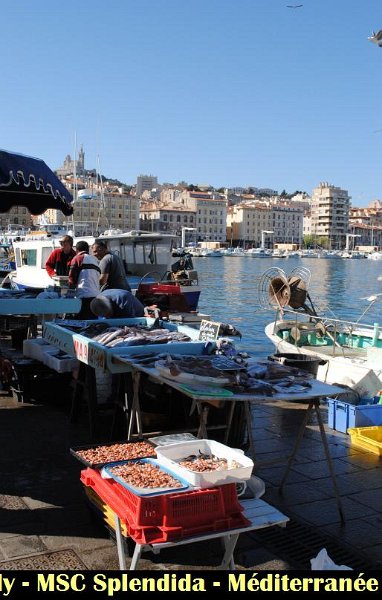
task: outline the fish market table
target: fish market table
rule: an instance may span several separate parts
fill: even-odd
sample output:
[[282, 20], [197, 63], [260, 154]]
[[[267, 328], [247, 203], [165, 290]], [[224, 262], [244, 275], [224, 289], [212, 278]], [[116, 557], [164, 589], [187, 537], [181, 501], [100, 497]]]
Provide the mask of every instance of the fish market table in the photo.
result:
[[22, 315], [30, 317], [27, 323], [28, 329], [28, 337], [37, 335], [37, 318], [41, 315], [43, 323], [47, 315], [54, 315], [68, 313], [78, 313], [81, 308], [81, 300], [77, 298], [40, 298], [22, 297], [19, 292], [12, 290], [3, 290], [0, 294], [0, 315], [16, 317]]
[[[161, 334], [167, 336], [169, 340], [173, 337], [171, 347], [174, 352], [191, 355], [201, 355], [205, 349], [206, 343], [198, 339], [198, 330], [186, 326], [160, 321], [158, 326], [156, 318], [140, 317], [138, 318], [106, 319], [101, 320], [73, 321], [65, 319], [60, 321], [45, 323], [43, 331], [44, 339], [70, 356], [77, 358], [81, 362], [72, 401], [70, 420], [75, 421], [77, 417], [79, 406], [85, 394], [87, 398], [89, 419], [90, 437], [94, 437], [95, 433], [97, 406], [97, 391], [96, 372], [101, 372], [119, 376], [122, 384], [117, 393], [126, 395], [125, 391], [129, 386], [129, 374], [132, 370], [127, 362], [119, 362], [117, 357], [121, 354], [147, 354], [148, 351], [159, 354], [165, 350], [167, 344], [161, 339], [153, 337], [152, 343], [119, 345], [115, 347], [108, 346], [104, 341], [99, 341], [96, 329], [105, 326], [104, 333], [110, 327], [113, 336], [115, 331], [124, 328], [145, 328], [148, 332], [155, 327], [161, 328]], [[89, 335], [91, 329], [93, 336]]]
[[[312, 413], [316, 414], [319, 427], [321, 440], [332, 482], [341, 521], [344, 522], [344, 516], [324, 426], [320, 410], [320, 403], [322, 399], [330, 397], [338, 397], [346, 391], [342, 388], [321, 382], [315, 379], [309, 379], [309, 387], [296, 393], [280, 392], [270, 395], [260, 391], [256, 393], [246, 393], [227, 395], [215, 387], [216, 392], [214, 398], [220, 402], [231, 402], [231, 407], [226, 426], [225, 442], [228, 438], [235, 406], [239, 402], [244, 402], [245, 421], [249, 446], [249, 454], [255, 461], [255, 448], [252, 430], [251, 413], [251, 404], [260, 404], [267, 400], [302, 403], [307, 405], [304, 417], [297, 435], [294, 447], [288, 459], [286, 468], [280, 484], [280, 492], [281, 492], [299, 449], [307, 426]], [[176, 382], [174, 378], [168, 379], [162, 375], [153, 367], [118, 356], [118, 361], [126, 361], [133, 378], [133, 399], [129, 417], [128, 439], [132, 439], [134, 423], [136, 421], [138, 435], [142, 437], [142, 430], [139, 395], [139, 384], [140, 374], [144, 373], [157, 380], [177, 390], [191, 398], [197, 407], [200, 421], [198, 434], [200, 438], [207, 437], [207, 426], [208, 404], [212, 399], [192, 388]]]

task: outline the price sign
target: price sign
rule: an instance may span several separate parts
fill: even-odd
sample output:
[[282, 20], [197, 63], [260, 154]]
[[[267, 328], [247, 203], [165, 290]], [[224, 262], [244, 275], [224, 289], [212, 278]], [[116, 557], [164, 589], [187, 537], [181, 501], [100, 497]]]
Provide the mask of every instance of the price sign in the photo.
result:
[[80, 335], [73, 335], [74, 352], [77, 359], [94, 368], [99, 369], [105, 369], [105, 350], [89, 340]]
[[218, 337], [220, 327], [220, 323], [206, 320], [202, 320], [200, 326], [199, 336], [199, 340], [206, 341], [212, 341], [217, 339]]

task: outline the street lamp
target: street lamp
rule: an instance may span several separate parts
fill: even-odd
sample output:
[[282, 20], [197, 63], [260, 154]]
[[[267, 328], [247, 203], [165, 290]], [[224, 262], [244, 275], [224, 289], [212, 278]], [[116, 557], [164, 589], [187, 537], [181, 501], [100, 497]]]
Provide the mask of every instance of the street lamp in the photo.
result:
[[265, 247], [265, 236], [266, 234], [270, 235], [274, 233], [274, 231], [266, 230], [262, 230], [261, 235], [261, 249], [264, 249]]

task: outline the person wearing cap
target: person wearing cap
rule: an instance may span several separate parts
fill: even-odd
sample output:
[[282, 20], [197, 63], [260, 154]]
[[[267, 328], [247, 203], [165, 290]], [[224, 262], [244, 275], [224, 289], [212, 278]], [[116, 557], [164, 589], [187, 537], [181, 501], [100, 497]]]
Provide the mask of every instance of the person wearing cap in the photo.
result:
[[113, 289], [107, 289], [95, 297], [90, 304], [90, 308], [93, 314], [99, 317], [112, 318], [132, 318], [144, 316], [144, 306], [129, 290]]
[[75, 250], [73, 248], [73, 238], [69, 235], [65, 235], [59, 240], [60, 248], [57, 248], [52, 251], [45, 264], [45, 268], [50, 277], [57, 276], [68, 276], [69, 272], [69, 264], [76, 254]]

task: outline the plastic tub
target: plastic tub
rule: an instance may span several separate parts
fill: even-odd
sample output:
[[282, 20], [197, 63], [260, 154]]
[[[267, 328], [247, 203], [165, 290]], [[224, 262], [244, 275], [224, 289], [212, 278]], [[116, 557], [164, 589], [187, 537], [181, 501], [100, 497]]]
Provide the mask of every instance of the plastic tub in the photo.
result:
[[[214, 440], [202, 439], [196, 439], [179, 443], [175, 443], [164, 446], [160, 446], [156, 450], [159, 463], [168, 467], [175, 473], [195, 487], [206, 488], [218, 485], [223, 485], [235, 482], [235, 483], [248, 480], [251, 476], [254, 465], [253, 461], [239, 450], [233, 449]], [[201, 454], [212, 454], [220, 458], [230, 460], [234, 460], [239, 466], [220, 470], [199, 472], [190, 470], [181, 466], [179, 462], [190, 455], [198, 455]]]
[[294, 367], [307, 372], [312, 373], [316, 378], [317, 374], [319, 365], [325, 364], [325, 361], [320, 358], [303, 354], [297, 353], [276, 353], [268, 358], [271, 360], [278, 362], [287, 366]]

